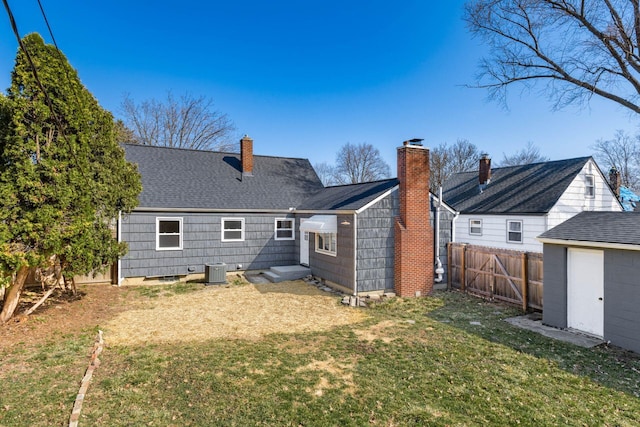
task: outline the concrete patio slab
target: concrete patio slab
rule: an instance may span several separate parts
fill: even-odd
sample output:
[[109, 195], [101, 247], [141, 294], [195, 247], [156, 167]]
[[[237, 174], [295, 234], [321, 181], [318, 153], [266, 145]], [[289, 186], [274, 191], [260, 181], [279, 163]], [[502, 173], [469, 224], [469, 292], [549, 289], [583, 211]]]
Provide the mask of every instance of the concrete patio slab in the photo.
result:
[[604, 341], [600, 339], [575, 331], [559, 329], [544, 325], [538, 313], [504, 319], [505, 321], [517, 327], [535, 332], [547, 337], [570, 343], [585, 348], [591, 348], [604, 343]]

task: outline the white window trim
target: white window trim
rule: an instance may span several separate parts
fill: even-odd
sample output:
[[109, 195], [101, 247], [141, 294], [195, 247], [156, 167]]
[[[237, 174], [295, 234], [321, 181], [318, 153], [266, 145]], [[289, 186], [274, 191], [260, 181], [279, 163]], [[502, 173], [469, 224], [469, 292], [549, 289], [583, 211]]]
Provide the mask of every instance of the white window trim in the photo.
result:
[[[595, 176], [592, 174], [586, 174], [585, 177], [585, 197], [589, 199], [591, 199], [595, 198], [596, 188], [595, 180]], [[589, 188], [593, 189], [592, 190], [592, 194], [589, 194]], [[589, 180], [591, 180], [592, 185], [589, 185]]]
[[[521, 220], [507, 220], [506, 231], [506, 237], [507, 243], [519, 244], [523, 244], [524, 238], [523, 221]], [[520, 225], [520, 239], [519, 241], [515, 240], [510, 240], [509, 235], [512, 231], [510, 229], [510, 224], [513, 223], [519, 223]], [[517, 233], [517, 230], [512, 232]]]
[[[315, 233], [315, 243], [314, 248], [316, 253], [319, 253], [335, 257], [337, 257], [337, 234], [335, 233]], [[327, 235], [331, 235], [335, 236], [335, 249], [334, 251], [330, 251], [323, 249], [319, 249], [318, 246], [319, 235], [321, 235], [321, 234], [326, 236]]]
[[[245, 218], [230, 217], [226, 217], [221, 219], [221, 242], [239, 242], [245, 240]], [[224, 226], [226, 221], [241, 221], [241, 235], [240, 239], [225, 239], [225, 230]], [[234, 229], [232, 229], [228, 231], [238, 231]]]
[[[483, 223], [482, 219], [469, 219], [469, 235], [473, 235], [482, 236]], [[473, 227], [472, 226], [472, 222], [479, 222], [480, 233], [473, 232], [471, 231]]]
[[[158, 251], [179, 250], [183, 250], [183, 217], [156, 217], [156, 250]], [[163, 233], [163, 235], [179, 235], [179, 247], [160, 247], [160, 238], [159, 225], [161, 221], [179, 221], [179, 233]]]
[[[274, 225], [274, 236], [275, 240], [295, 240], [295, 219], [293, 218], [275, 218]], [[291, 228], [278, 228], [278, 222], [280, 221], [287, 221], [291, 222]], [[290, 230], [291, 232], [291, 237], [278, 237], [278, 232], [279, 230], [286, 231]]]

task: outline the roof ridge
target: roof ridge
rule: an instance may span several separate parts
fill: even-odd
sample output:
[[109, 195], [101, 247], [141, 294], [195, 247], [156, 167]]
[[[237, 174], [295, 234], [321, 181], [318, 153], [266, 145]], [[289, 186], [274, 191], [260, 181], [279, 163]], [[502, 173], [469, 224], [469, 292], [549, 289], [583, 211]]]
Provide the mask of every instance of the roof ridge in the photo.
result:
[[[543, 164], [566, 162], [578, 161], [579, 160], [586, 162], [588, 160], [593, 158], [593, 156], [583, 156], [581, 157], [569, 158], [567, 159], [551, 160], [540, 162], [530, 163], [519, 165], [506, 166], [502, 166], [492, 167], [492, 171], [500, 169], [516, 168], [521, 167], [533, 166]], [[458, 172], [453, 173], [453, 175], [474, 173], [478, 173], [478, 169], [473, 169], [475, 170], [470, 170]]]
[[[121, 143], [119, 144], [124, 146], [141, 147], [145, 147], [159, 149], [163, 149], [181, 151], [187, 151], [201, 153], [226, 154], [240, 155], [240, 152], [226, 151], [207, 150], [190, 148], [182, 147], [172, 147], [155, 145], [132, 143]], [[309, 161], [309, 159], [304, 157], [291, 157], [285, 156], [263, 155], [254, 153], [253, 156], [256, 157], [270, 158], [287, 159], [304, 160]]]
[[377, 180], [358, 183], [342, 184], [327, 186], [323, 187], [326, 189], [331, 188], [335, 188], [351, 186], [361, 185], [379, 183], [395, 180], [397, 180], [397, 176], [393, 178], [389, 178]]

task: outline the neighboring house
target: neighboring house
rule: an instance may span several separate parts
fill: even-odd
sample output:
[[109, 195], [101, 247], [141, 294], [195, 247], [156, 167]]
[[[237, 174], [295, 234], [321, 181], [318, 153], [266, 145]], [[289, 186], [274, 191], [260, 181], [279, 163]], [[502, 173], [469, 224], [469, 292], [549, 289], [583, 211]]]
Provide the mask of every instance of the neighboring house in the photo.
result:
[[[129, 245], [129, 252], [119, 263], [119, 279], [138, 280], [203, 274], [206, 264], [225, 263], [227, 270], [267, 270], [273, 267], [303, 265], [333, 286], [353, 294], [394, 290], [401, 295], [411, 296], [430, 292], [434, 283], [433, 233], [430, 221], [428, 149], [407, 143], [398, 149], [399, 177], [382, 181], [324, 188], [307, 159], [253, 156], [253, 141], [247, 137], [241, 139], [241, 154], [223, 153], [124, 144], [127, 160], [138, 165], [143, 185], [139, 207], [120, 221], [119, 237]], [[402, 197], [410, 192], [416, 197]]]
[[455, 241], [478, 245], [532, 252], [542, 252], [542, 244], [536, 240], [537, 236], [583, 211], [622, 211], [622, 206], [592, 157], [586, 157], [491, 169], [491, 159], [484, 155], [480, 160], [479, 172], [457, 173], [445, 183], [443, 199], [460, 214], [455, 224]]
[[640, 353], [640, 275], [640, 212], [583, 212], [542, 234], [539, 239], [544, 245], [544, 301], [543, 322], [556, 327], [573, 329], [597, 336], [616, 345]]
[[620, 187], [620, 200], [623, 206], [625, 211], [639, 211], [640, 205], [640, 197], [627, 187]]

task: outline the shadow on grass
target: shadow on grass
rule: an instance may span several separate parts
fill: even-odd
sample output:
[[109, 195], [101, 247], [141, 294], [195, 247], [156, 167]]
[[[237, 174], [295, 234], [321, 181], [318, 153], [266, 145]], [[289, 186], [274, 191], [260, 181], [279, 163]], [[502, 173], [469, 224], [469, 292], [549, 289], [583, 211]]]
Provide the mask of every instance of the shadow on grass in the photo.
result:
[[506, 322], [505, 319], [523, 314], [519, 309], [500, 303], [491, 302], [455, 291], [442, 291], [435, 294], [434, 298], [445, 302], [438, 307], [423, 313], [430, 318], [491, 342], [506, 346], [518, 351], [541, 359], [545, 359], [555, 364], [561, 369], [572, 374], [586, 377], [602, 385], [640, 398], [640, 355], [617, 347], [603, 345], [589, 349], [543, 336], [537, 333], [519, 328]]

